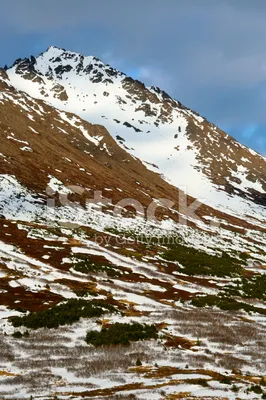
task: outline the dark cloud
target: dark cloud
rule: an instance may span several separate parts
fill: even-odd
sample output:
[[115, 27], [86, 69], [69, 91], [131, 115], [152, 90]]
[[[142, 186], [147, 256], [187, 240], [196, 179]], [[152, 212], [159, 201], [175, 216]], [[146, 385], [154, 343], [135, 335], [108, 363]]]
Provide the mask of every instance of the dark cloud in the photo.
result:
[[[60, 0], [54, 1], [10, 0], [1, 4], [1, 45], [0, 64], [10, 63], [16, 58], [39, 53], [52, 44], [89, 54], [94, 54], [118, 68], [139, 77], [147, 83], [160, 86], [182, 102], [194, 109], [233, 134], [240, 140], [254, 147], [258, 150], [265, 151], [265, 139], [266, 114], [263, 109], [266, 98], [266, 47], [265, 43], [266, 31], [266, 0], [168, 0], [164, 3], [160, 0], [136, 0], [132, 2], [121, 0]], [[242, 134], [248, 126], [257, 126], [256, 139]]]

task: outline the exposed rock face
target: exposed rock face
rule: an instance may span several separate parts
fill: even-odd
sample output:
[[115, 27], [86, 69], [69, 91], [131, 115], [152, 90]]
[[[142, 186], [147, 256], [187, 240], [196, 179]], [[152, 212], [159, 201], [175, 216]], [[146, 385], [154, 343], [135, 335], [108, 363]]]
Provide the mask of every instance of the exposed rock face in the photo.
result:
[[8, 76], [5, 70], [1, 68], [0, 69], [0, 79], [5, 80], [9, 80]]
[[66, 101], [68, 100], [68, 96], [66, 92], [66, 91], [62, 85], [58, 84], [56, 84], [52, 89], [52, 90], [55, 94], [54, 96], [60, 100], [62, 101]]

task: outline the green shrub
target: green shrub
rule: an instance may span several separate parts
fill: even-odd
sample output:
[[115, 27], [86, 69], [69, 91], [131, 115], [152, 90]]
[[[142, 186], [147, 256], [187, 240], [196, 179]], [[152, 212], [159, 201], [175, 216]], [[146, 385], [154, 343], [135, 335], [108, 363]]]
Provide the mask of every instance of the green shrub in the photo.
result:
[[103, 263], [99, 261], [92, 261], [88, 256], [84, 255], [78, 255], [78, 258], [73, 258], [73, 269], [84, 274], [95, 273], [105, 272], [108, 276], [113, 278], [121, 276], [121, 272], [117, 267], [113, 265], [109, 265], [108, 263]]
[[22, 338], [23, 336], [23, 335], [20, 331], [16, 331], [11, 335], [15, 338]]
[[213, 307], [215, 306], [223, 310], [243, 310], [247, 312], [261, 312], [261, 310], [251, 305], [238, 301], [231, 297], [220, 296], [212, 295], [205, 295], [207, 296], [202, 296], [196, 297], [192, 299], [192, 305], [196, 306], [197, 307], [203, 307], [208, 306]]
[[50, 328], [56, 328], [61, 325], [70, 325], [82, 318], [86, 318], [99, 317], [105, 313], [114, 313], [118, 311], [113, 306], [102, 300], [93, 300], [89, 301], [81, 299], [71, 299], [47, 310], [31, 313], [25, 316], [19, 317], [11, 317], [11, 321], [14, 327], [25, 326], [32, 329], [35, 329], [43, 327]]
[[231, 385], [231, 379], [229, 377], [225, 376], [223, 376], [223, 377], [220, 381], [220, 383], [229, 385], [230, 383]]
[[100, 332], [96, 331], [88, 331], [86, 337], [86, 342], [95, 346], [108, 345], [116, 345], [120, 344], [125, 345], [129, 345], [131, 341], [136, 341], [154, 338], [157, 338], [157, 329], [155, 325], [151, 325], [135, 323], [131, 324], [120, 323], [116, 323], [107, 328], [103, 327]]
[[209, 254], [191, 247], [187, 247], [183, 245], [179, 244], [174, 244], [176, 245], [169, 246], [168, 250], [163, 254], [163, 258], [169, 261], [178, 261], [183, 267], [182, 272], [188, 275], [204, 275], [221, 277], [230, 276], [237, 276], [243, 274], [243, 269], [241, 266], [241, 261], [236, 258], [234, 258], [225, 253], [222, 254], [222, 256], [211, 255]]
[[234, 384], [231, 389], [232, 391], [236, 393], [237, 392], [239, 391], [239, 388]]
[[75, 292], [76, 296], [81, 297], [85, 297], [89, 295], [92, 296], [97, 297], [99, 294], [98, 293], [91, 290], [84, 289], [80, 289], [78, 290], [74, 290], [74, 294]]
[[250, 392], [254, 392], [256, 394], [262, 394], [263, 392], [263, 391], [260, 385], [253, 385], [247, 390]]
[[246, 298], [255, 298], [263, 300], [266, 300], [266, 276], [265, 274], [263, 275], [259, 275], [249, 278], [245, 278], [243, 277], [235, 282], [236, 286], [229, 285], [225, 287], [224, 287], [223, 291], [227, 294], [229, 294], [235, 296], [240, 296]]

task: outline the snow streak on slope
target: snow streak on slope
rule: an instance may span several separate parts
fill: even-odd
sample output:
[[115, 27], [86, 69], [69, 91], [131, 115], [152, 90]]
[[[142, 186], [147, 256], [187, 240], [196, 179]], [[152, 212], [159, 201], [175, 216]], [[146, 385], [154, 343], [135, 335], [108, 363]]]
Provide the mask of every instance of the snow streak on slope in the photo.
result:
[[[46, 100], [54, 106], [76, 114], [90, 122], [104, 125], [119, 144], [134, 156], [142, 160], [148, 168], [158, 172], [173, 185], [184, 188], [191, 195], [202, 200], [207, 204], [233, 214], [258, 216], [265, 220], [266, 214], [264, 207], [254, 206], [251, 201], [254, 190], [261, 198], [259, 203], [264, 202], [263, 198], [266, 179], [261, 170], [266, 160], [233, 140], [233, 147], [228, 135], [219, 133], [216, 127], [168, 96], [166, 93], [157, 88], [148, 89], [138, 81], [134, 81], [94, 57], [88, 57], [51, 46], [47, 51], [38, 57], [16, 62], [13, 67], [7, 70], [10, 81], [15, 87], [28, 93], [32, 96]], [[258, 168], [262, 175], [259, 182], [249, 170], [252, 156], [260, 164]], [[238, 170], [232, 154], [236, 153], [236, 149], [245, 153]], [[210, 142], [219, 153], [220, 141], [225, 141], [224, 153], [211, 154]], [[220, 185], [216, 182], [224, 172], [222, 163], [226, 163], [226, 169], [229, 176]], [[199, 144], [199, 140], [194, 141], [192, 129], [198, 129], [203, 143]], [[216, 158], [218, 163], [217, 172], [211, 164], [211, 160]], [[230, 185], [230, 191], [226, 190], [226, 185]], [[204, 146], [206, 154], [201, 150]], [[229, 145], [225, 144], [229, 139]]]
[[[244, 235], [236, 230], [241, 230], [241, 226], [226, 226], [222, 220], [221, 226], [216, 225], [209, 226], [200, 221], [197, 222], [197, 229], [182, 225], [171, 220], [153, 221], [148, 221], [140, 217], [132, 218], [122, 218], [106, 213], [100, 212], [96, 209], [92, 208], [75, 207], [67, 206], [54, 208], [52, 203], [41, 202], [33, 193], [21, 185], [14, 177], [6, 175], [0, 175], [0, 215], [6, 219], [33, 222], [37, 220], [41, 223], [52, 227], [57, 226], [73, 229], [83, 226], [89, 227], [98, 232], [103, 233], [113, 229], [121, 234], [127, 244], [127, 235], [130, 231], [136, 239], [129, 239], [128, 244], [135, 241], [139, 242], [148, 243], [150, 239], [155, 238], [160, 242], [168, 238], [181, 238], [185, 245], [193, 248], [198, 249], [211, 255], [216, 254], [220, 256], [223, 252], [234, 255], [236, 251], [245, 254], [249, 254], [249, 259], [250, 265], [255, 260], [265, 263], [266, 259], [266, 248], [264, 244], [264, 240], [265, 232], [254, 229], [247, 229]], [[51, 176], [50, 184], [52, 189], [60, 193], [68, 193], [68, 188], [61, 182]], [[206, 216], [206, 219], [211, 219], [211, 217]]]

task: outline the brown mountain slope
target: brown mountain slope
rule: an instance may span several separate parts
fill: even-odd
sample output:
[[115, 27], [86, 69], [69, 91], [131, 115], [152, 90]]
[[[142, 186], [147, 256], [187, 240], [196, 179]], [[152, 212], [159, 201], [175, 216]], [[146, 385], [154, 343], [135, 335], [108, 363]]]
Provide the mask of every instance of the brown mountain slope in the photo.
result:
[[[0, 86], [1, 95], [0, 102], [0, 124], [1, 144], [0, 173], [12, 175], [28, 188], [44, 196], [51, 177], [55, 177], [67, 186], [72, 185], [87, 189], [86, 195], [91, 198], [94, 190], [102, 190], [105, 197], [111, 198], [114, 204], [123, 199], [130, 198], [138, 201], [146, 208], [153, 199], [166, 198], [174, 203], [173, 209], [158, 208], [158, 216], [162, 217], [170, 216], [174, 221], [179, 221], [178, 211], [184, 214], [185, 208], [180, 210], [179, 190], [162, 179], [160, 175], [149, 170], [137, 159], [133, 157], [120, 147], [103, 126], [91, 124], [82, 120], [73, 114], [61, 112], [40, 100], [35, 100], [23, 92], [19, 92], [11, 86], [4, 71], [0, 70], [1, 77]], [[196, 213], [199, 217], [210, 215], [244, 228], [253, 226], [235, 217], [229, 216], [203, 204], [197, 208]], [[188, 206], [196, 200], [189, 196], [186, 199]], [[194, 225], [193, 220], [188, 223]]]

